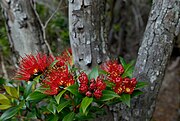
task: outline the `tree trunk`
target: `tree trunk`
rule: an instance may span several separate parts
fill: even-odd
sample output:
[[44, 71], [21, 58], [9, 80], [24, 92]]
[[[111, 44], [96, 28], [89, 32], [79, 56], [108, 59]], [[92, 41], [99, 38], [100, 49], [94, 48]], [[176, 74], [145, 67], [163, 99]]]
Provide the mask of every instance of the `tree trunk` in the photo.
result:
[[[69, 26], [70, 38], [71, 46], [73, 54], [74, 61], [76, 66], [80, 68], [88, 71], [93, 67], [100, 64], [105, 61], [109, 59], [107, 49], [107, 39], [105, 25], [105, 18], [104, 14], [105, 10], [105, 0], [69, 0]], [[99, 118], [95, 119], [98, 121], [102, 120], [105, 121], [112, 121], [113, 119], [112, 113], [108, 112], [106, 116]], [[107, 107], [106, 110], [108, 111]]]
[[144, 90], [144, 94], [138, 98], [133, 100], [131, 104], [131, 108], [129, 109], [124, 106], [121, 106], [119, 118], [123, 121], [148, 121], [151, 119], [155, 106], [156, 102], [156, 98], [162, 83], [164, 75], [165, 70], [169, 59], [173, 48], [173, 41], [175, 37], [179, 34], [180, 26], [180, 1], [178, 0], [154, 0], [153, 3], [149, 18], [144, 35], [143, 40], [143, 41], [139, 50], [138, 56], [135, 68], [134, 75], [136, 78], [137, 76], [138, 81], [144, 81], [149, 82], [149, 86]]
[[70, 36], [71, 48], [72, 48], [75, 65], [81, 68], [81, 69], [88, 70], [92, 67], [99, 64], [108, 59], [107, 46], [106, 48], [107, 43], [107, 39], [105, 25], [104, 13], [105, 11], [105, 0], [69, 0], [69, 26]]
[[16, 56], [15, 61], [16, 63], [19, 56], [25, 56], [25, 54], [29, 54], [31, 53], [33, 54], [38, 52], [40, 52], [38, 51], [47, 53], [48, 51], [47, 47], [44, 41], [42, 27], [35, 13], [35, 11], [33, 7], [33, 0], [3, 0], [0, 2], [3, 10], [4, 16], [6, 21], [6, 25], [9, 39], [12, 50], [15, 54], [14, 55]]

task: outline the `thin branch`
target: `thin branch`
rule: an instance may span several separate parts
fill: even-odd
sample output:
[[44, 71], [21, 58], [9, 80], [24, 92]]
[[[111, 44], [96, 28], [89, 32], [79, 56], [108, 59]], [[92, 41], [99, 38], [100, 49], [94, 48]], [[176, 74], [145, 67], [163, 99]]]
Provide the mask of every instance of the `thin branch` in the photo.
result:
[[34, 9], [34, 11], [38, 20], [39, 21], [42, 28], [43, 36], [44, 41], [49, 51], [49, 52], [53, 57], [54, 59], [54, 56], [50, 46], [48, 42], [47, 43], [46, 35], [45, 28], [41, 20], [39, 15], [36, 10], [36, 3], [33, 1], [35, 0], [31, 1], [35, 3], [31, 3]]
[[45, 30], [47, 26], [51, 19], [52, 19], [59, 9], [61, 5], [63, 0], [60, 0], [58, 5], [56, 9], [45, 23], [43, 27], [44, 27]]

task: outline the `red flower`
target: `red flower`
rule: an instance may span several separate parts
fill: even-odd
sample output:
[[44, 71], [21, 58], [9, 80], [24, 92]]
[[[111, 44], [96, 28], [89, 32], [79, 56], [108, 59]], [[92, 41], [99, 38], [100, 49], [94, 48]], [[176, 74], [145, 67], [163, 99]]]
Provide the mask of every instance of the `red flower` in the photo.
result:
[[97, 89], [96, 91], [95, 89], [95, 92], [93, 94], [96, 99], [100, 99], [102, 96], [102, 91]]
[[30, 81], [32, 79], [39, 74], [43, 73], [47, 68], [54, 60], [52, 56], [49, 56], [49, 58], [46, 54], [42, 54], [38, 53], [38, 54], [34, 56], [32, 55], [26, 55], [26, 57], [23, 57], [21, 61], [20, 62], [19, 68], [15, 77], [15, 79], [20, 80]]
[[116, 85], [114, 88], [114, 92], [120, 95], [121, 94], [124, 92], [123, 86], [121, 85]]
[[108, 78], [110, 81], [115, 83], [115, 81], [116, 77], [121, 76], [123, 74], [124, 70], [123, 66], [120, 64], [117, 63], [119, 62], [115, 60], [111, 60], [106, 62], [101, 65], [101, 69], [107, 72], [108, 74]]
[[129, 79], [130, 78], [125, 78], [123, 81], [124, 85], [123, 88], [125, 93], [132, 94], [134, 90], [137, 83], [136, 79], [135, 78]]
[[81, 84], [88, 84], [88, 77], [86, 73], [82, 72], [78, 78]]
[[96, 80], [96, 88], [101, 91], [104, 90], [105, 90], [106, 87], [106, 83], [103, 82], [103, 77], [102, 76], [98, 76]]
[[73, 76], [70, 72], [69, 74], [68, 67], [66, 66], [60, 67], [54, 66], [54, 67], [50, 69], [45, 78], [42, 82], [45, 85], [51, 88], [50, 89], [50, 90], [56, 88], [64, 88], [71, 85], [75, 83], [75, 81]]
[[89, 91], [87, 91], [86, 94], [87, 97], [91, 97], [92, 95], [93, 94]]
[[84, 84], [80, 84], [79, 88], [79, 92], [85, 94], [88, 90], [88, 85]]
[[61, 66], [67, 65], [68, 64], [73, 65], [72, 51], [71, 49], [66, 49], [66, 50], [62, 52], [60, 56], [56, 57], [56, 58], [58, 61], [56, 65]]

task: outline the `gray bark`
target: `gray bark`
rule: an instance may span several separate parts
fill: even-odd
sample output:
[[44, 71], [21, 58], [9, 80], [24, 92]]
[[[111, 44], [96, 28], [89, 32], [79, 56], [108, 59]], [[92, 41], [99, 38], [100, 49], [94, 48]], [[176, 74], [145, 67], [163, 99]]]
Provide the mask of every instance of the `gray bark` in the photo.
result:
[[2, 0], [0, 3], [3, 11], [6, 22], [6, 26], [10, 43], [12, 50], [15, 54], [14, 55], [16, 56], [15, 61], [16, 63], [19, 56], [25, 56], [25, 54], [29, 54], [31, 53], [33, 54], [38, 52], [40, 52], [38, 51], [47, 53], [48, 51], [47, 47], [44, 41], [42, 27], [39, 20], [36, 15], [35, 11], [33, 7], [33, 0]]
[[105, 11], [105, 0], [69, 0], [69, 23], [70, 39], [75, 65], [85, 70], [87, 70], [94, 66], [99, 64], [108, 59], [107, 47], [106, 46], [107, 39], [105, 25], [104, 13]]
[[127, 121], [149, 121], [151, 118], [155, 107], [156, 101], [157, 96], [163, 80], [165, 70], [173, 48], [173, 41], [175, 37], [179, 34], [180, 26], [180, 1], [178, 0], [154, 0], [153, 3], [148, 22], [146, 28], [141, 46], [138, 53], [138, 56], [135, 68], [134, 75], [136, 78], [137, 76], [138, 81], [144, 81], [149, 82], [149, 86], [143, 90], [144, 94], [138, 98], [133, 100], [131, 104], [131, 108], [129, 109], [124, 106], [121, 106], [119, 113], [120, 113], [119, 118], [118, 120]]

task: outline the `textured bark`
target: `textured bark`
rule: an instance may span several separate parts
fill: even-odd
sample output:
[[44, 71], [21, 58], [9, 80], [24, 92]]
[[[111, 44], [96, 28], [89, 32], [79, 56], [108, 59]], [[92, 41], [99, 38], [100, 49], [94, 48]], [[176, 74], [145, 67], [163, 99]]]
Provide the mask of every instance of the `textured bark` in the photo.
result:
[[144, 35], [143, 40], [143, 41], [139, 50], [138, 56], [135, 68], [134, 75], [136, 78], [137, 76], [138, 81], [145, 81], [149, 82], [149, 86], [145, 89], [144, 90], [144, 94], [138, 98], [133, 100], [131, 104], [131, 109], [126, 108], [125, 106], [121, 106], [119, 118], [119, 120], [126, 121], [149, 121], [151, 118], [155, 107], [157, 95], [161, 86], [161, 84], [163, 80], [165, 70], [173, 48], [173, 41], [175, 37], [179, 34], [180, 26], [180, 1], [178, 0], [154, 0], [153, 3], [149, 18]]
[[94, 66], [99, 64], [108, 59], [106, 43], [107, 39], [106, 35], [105, 24], [104, 14], [105, 10], [105, 0], [69, 0], [69, 24], [70, 38], [71, 46], [73, 53], [74, 61], [76, 65], [77, 66], [83, 69], [87, 70]]
[[19, 56], [25, 56], [25, 54], [29, 54], [31, 53], [33, 54], [39, 52], [48, 52], [48, 50], [43, 38], [43, 34], [42, 27], [37, 17], [33, 8], [33, 0], [1, 0], [1, 6], [3, 10], [4, 16], [6, 21], [6, 25], [9, 39], [12, 50], [15, 54], [14, 55], [16, 56], [15, 61], [16, 63]]

